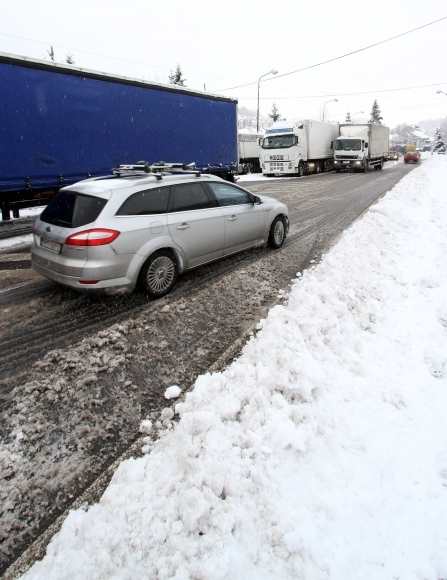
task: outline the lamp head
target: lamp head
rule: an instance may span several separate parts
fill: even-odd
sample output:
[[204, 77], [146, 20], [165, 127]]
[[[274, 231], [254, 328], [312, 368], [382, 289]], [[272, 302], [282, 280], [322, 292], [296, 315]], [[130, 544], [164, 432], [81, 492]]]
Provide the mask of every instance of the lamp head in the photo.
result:
[[276, 69], [272, 69], [270, 72], [270, 74], [276, 75], [278, 72]]

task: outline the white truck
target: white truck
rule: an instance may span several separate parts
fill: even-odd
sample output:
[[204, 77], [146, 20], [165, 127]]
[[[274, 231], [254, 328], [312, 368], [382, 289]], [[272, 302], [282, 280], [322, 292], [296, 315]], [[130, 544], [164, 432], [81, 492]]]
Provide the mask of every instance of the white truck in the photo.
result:
[[389, 128], [382, 125], [368, 124], [341, 124], [339, 127], [339, 135], [334, 144], [334, 168], [337, 173], [341, 171], [352, 171], [354, 170], [367, 172], [370, 168], [379, 169], [383, 169], [383, 163], [388, 160], [389, 150]]
[[305, 120], [283, 121], [276, 122], [266, 130], [265, 135], [262, 141], [259, 155], [262, 171], [265, 176], [282, 175], [296, 175], [300, 177], [307, 173], [318, 173], [333, 169], [333, 155], [332, 144], [338, 135], [338, 125], [307, 119]]

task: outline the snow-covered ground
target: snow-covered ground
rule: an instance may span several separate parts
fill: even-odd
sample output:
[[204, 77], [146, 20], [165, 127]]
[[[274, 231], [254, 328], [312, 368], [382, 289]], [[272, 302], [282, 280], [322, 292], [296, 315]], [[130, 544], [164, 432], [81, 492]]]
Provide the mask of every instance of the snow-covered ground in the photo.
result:
[[[230, 580], [291, 579], [372, 580], [376, 579], [437, 580], [447, 578], [447, 202], [445, 191], [447, 161], [444, 157], [429, 156], [353, 225], [319, 264], [297, 275], [287, 300], [272, 309], [238, 359], [225, 372], [198, 377], [194, 390], [175, 406], [181, 420], [154, 442], [147, 436], [143, 456], [122, 463], [100, 502], [86, 510], [72, 511], [49, 546], [46, 557], [23, 577], [27, 579], [123, 579]], [[150, 431], [150, 423], [144, 422], [141, 430]], [[170, 415], [168, 408], [164, 416], [168, 426]]]

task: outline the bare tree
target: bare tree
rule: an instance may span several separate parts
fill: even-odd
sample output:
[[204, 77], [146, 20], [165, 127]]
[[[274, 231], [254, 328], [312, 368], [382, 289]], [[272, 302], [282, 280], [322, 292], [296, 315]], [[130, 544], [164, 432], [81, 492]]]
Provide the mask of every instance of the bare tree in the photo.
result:
[[50, 46], [50, 50], [46, 52], [49, 54], [51, 60], [54, 61], [55, 61], [55, 55], [54, 51], [53, 46]]

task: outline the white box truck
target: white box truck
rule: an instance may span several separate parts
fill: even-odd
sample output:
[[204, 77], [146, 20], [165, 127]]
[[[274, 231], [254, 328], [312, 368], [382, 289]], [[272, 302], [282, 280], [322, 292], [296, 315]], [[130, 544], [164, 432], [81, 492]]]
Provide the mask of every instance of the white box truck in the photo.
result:
[[261, 142], [260, 155], [260, 161], [263, 174], [267, 176], [280, 175], [295, 175], [302, 176], [307, 173], [318, 173], [333, 169], [333, 155], [332, 144], [338, 136], [338, 125], [307, 119], [308, 120], [278, 121], [266, 130], [264, 138]]
[[389, 128], [382, 125], [368, 124], [341, 124], [339, 127], [339, 135], [334, 144], [334, 168], [336, 172], [357, 170], [367, 172], [370, 168], [379, 169], [383, 169], [383, 163], [388, 160], [389, 150]]

